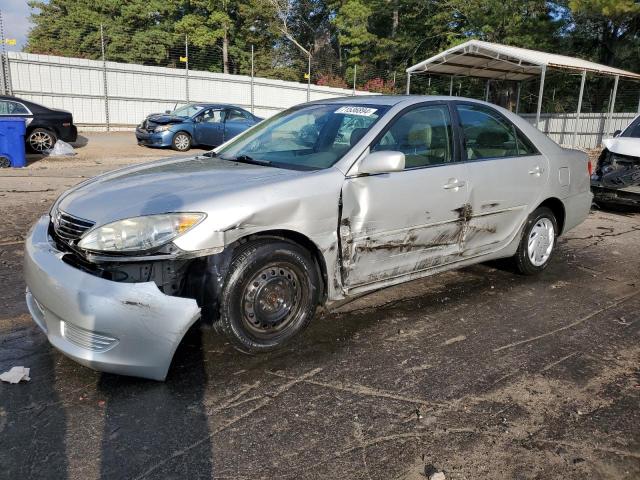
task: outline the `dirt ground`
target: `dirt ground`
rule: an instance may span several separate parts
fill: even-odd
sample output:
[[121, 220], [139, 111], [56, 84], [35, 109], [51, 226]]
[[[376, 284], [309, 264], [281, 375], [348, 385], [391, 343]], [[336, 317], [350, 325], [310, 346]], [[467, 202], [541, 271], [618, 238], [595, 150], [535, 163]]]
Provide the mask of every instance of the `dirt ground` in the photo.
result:
[[30, 225], [46, 211], [57, 195], [84, 178], [118, 166], [172, 154], [136, 146], [130, 133], [87, 135], [87, 142], [71, 160], [32, 160], [26, 169], [0, 171], [0, 212], [4, 221], [0, 234], [0, 373], [17, 364], [31, 368], [31, 382], [16, 385], [0, 384], [0, 478], [58, 478], [375, 479], [423, 480], [425, 469], [443, 470], [447, 479], [638, 479], [640, 470], [640, 214], [594, 211], [585, 223], [562, 238], [550, 267], [537, 278], [517, 276], [500, 263], [472, 267], [380, 291], [316, 318], [297, 344], [271, 355], [242, 356], [210, 329], [193, 328], [178, 350], [166, 382], [162, 383], [98, 373], [80, 366], [53, 350], [27, 313], [21, 269], [24, 238]]

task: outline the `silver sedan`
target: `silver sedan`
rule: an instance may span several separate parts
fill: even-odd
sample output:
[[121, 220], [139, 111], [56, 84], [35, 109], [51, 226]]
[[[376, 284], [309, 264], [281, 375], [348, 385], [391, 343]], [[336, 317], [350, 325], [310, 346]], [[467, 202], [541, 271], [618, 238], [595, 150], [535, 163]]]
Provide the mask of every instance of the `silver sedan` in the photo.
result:
[[511, 257], [516, 271], [528, 275], [540, 273], [550, 262], [558, 237], [585, 220], [592, 200], [589, 188], [589, 164], [584, 153], [562, 148], [518, 116], [488, 103], [452, 97], [373, 96], [312, 102], [289, 109], [261, 123], [209, 153], [191, 158], [170, 159], [126, 168], [91, 179], [64, 193], [31, 231], [26, 243], [25, 268], [28, 306], [33, 317], [55, 347], [82, 364], [95, 369], [162, 380], [186, 331], [198, 320], [214, 323], [242, 352], [265, 352], [284, 345], [308, 325], [320, 305], [327, 307], [372, 290], [488, 260]]

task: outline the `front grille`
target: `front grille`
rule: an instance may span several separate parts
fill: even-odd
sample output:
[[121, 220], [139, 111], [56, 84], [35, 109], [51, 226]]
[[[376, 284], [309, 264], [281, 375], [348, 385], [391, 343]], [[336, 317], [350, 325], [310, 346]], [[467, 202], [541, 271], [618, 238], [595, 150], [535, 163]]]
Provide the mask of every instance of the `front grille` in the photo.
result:
[[63, 241], [68, 244], [74, 243], [89, 229], [94, 226], [94, 222], [73, 216], [59, 210], [52, 215], [53, 226], [55, 234]]
[[62, 321], [61, 324], [61, 332], [62, 336], [72, 343], [80, 347], [97, 352], [105, 352], [117, 344], [118, 340], [115, 338], [84, 329], [73, 324]]

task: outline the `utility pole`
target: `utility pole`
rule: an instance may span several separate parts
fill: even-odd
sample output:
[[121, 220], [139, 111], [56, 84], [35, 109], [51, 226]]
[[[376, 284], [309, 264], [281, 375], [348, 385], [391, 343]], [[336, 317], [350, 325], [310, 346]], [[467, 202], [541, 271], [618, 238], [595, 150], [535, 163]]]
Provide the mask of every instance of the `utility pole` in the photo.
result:
[[104, 37], [103, 24], [100, 25], [101, 49], [103, 72], [103, 83], [104, 99], [105, 115], [106, 129], [108, 133], [110, 130], [110, 120], [109, 109], [108, 90], [107, 69], [106, 65], [105, 42]]
[[188, 35], [185, 35], [185, 88], [186, 102], [188, 105], [189, 101], [189, 62], [188, 39]]
[[251, 105], [251, 112], [253, 115], [254, 111], [254, 46], [252, 43], [251, 48], [251, 79], [250, 83], [251, 87], [250, 93]]
[[357, 69], [357, 65], [358, 64], [354, 65], [353, 83], [353, 96], [357, 95], [356, 94], [356, 81]]

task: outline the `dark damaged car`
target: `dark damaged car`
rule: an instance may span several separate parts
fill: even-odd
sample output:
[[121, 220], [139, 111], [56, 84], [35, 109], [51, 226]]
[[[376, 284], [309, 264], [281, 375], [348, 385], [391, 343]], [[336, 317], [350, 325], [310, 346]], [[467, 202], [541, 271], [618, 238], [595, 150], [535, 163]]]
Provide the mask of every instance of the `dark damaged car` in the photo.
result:
[[595, 201], [603, 206], [610, 205], [619, 205], [631, 207], [640, 207], [640, 115], [623, 131], [619, 131], [614, 134], [614, 138], [603, 140], [604, 148], [599, 158], [597, 167], [591, 178], [591, 185]]
[[151, 147], [170, 147], [178, 151], [186, 151], [195, 146], [202, 146], [215, 147], [234, 137], [257, 123], [263, 119], [237, 106], [222, 104], [186, 104], [172, 112], [168, 111], [163, 114], [151, 114], [136, 129], [136, 136], [138, 144]]
[[324, 100], [297, 106], [272, 117], [207, 154], [134, 166], [99, 176], [65, 192], [31, 230], [25, 248], [26, 299], [31, 315], [57, 349], [84, 365], [99, 370], [164, 380], [179, 342], [197, 319], [213, 323], [239, 350], [256, 353], [274, 350], [291, 340], [310, 323], [320, 305], [328, 308], [364, 293], [425, 276], [497, 258], [510, 257], [519, 272], [532, 275], [543, 271], [551, 260], [558, 237], [586, 219], [592, 200], [586, 154], [564, 149], [515, 114], [483, 102], [450, 97], [374, 96]]

